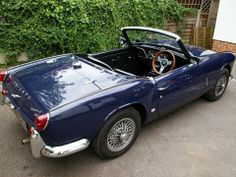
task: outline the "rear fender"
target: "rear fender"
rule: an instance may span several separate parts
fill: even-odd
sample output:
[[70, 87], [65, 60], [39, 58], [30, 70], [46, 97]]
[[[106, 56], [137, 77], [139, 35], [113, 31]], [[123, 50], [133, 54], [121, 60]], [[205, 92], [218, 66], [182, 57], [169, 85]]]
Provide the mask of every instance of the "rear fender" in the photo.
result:
[[[147, 114], [147, 109], [143, 104], [136, 102], [132, 103], [129, 103], [121, 106], [114, 110], [110, 113], [108, 115], [105, 119], [105, 122], [113, 115], [118, 112], [126, 108], [131, 107], [132, 107], [137, 110], [140, 114], [142, 120], [140, 120], [144, 123], [146, 119], [148, 112]], [[141, 114], [139, 109], [138, 111], [135, 107], [137, 107], [134, 105], [139, 105], [143, 107], [144, 108], [144, 112], [143, 116], [141, 115], [142, 113]]]

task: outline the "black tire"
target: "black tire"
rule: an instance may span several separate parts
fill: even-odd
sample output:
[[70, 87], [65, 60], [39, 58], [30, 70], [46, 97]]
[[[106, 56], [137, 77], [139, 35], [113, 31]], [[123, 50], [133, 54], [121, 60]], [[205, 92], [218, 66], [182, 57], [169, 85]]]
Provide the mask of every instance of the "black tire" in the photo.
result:
[[[104, 159], [108, 159], [117, 157], [125, 153], [132, 145], [135, 141], [138, 135], [139, 131], [141, 127], [141, 118], [138, 112], [134, 108], [130, 107], [122, 110], [112, 115], [107, 121], [101, 129], [98, 134], [94, 139], [92, 143], [92, 146], [97, 155]], [[119, 131], [114, 131], [117, 132], [115, 135], [113, 134], [112, 133], [118, 125], [126, 121], [135, 127], [133, 132], [132, 135], [127, 135], [132, 133], [124, 133], [127, 134], [125, 137], [120, 134], [120, 136], [117, 136], [118, 132]], [[113, 138], [115, 139], [116, 143], [119, 139], [120, 143], [124, 143], [120, 140], [121, 136], [124, 138], [128, 138], [127, 140], [125, 139], [126, 143], [128, 143], [123, 149], [116, 151], [115, 152], [111, 150], [111, 146], [109, 142], [114, 140], [108, 138], [112, 135], [113, 135], [118, 138]], [[131, 127], [133, 126], [128, 126]]]
[[[227, 87], [229, 79], [230, 73], [229, 75], [229, 70], [225, 68], [225, 69], [222, 70], [220, 75], [217, 80], [216, 83], [212, 89], [210, 89], [206, 94], [205, 92], [204, 98], [208, 100], [209, 101], [215, 101], [221, 98], [221, 97], [224, 93]], [[217, 94], [217, 85], [220, 80], [223, 76], [224, 77], [226, 78], [226, 82], [224, 87], [222, 91]]]

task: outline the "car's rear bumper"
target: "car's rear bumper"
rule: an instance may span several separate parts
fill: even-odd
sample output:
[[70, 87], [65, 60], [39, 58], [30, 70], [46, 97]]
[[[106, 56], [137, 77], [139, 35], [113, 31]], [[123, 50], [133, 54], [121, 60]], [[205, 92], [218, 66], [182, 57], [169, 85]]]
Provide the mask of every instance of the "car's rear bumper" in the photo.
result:
[[[33, 157], [37, 158], [41, 157], [41, 155], [48, 157], [54, 158], [58, 158], [70, 155], [77, 152], [81, 151], [85, 149], [89, 146], [90, 142], [89, 139], [84, 138], [74, 142], [59, 146], [50, 146], [46, 145], [46, 144], [40, 135], [39, 132], [32, 127], [31, 128], [30, 138], [31, 150]], [[12, 111], [16, 114], [16, 117], [18, 117], [21, 123], [27, 132], [27, 128], [26, 123], [22, 118], [21, 116], [7, 97], [4, 97], [0, 92], [0, 105], [8, 105]], [[1, 91], [1, 87], [0, 89]]]
[[46, 145], [38, 132], [34, 129], [33, 129], [31, 134], [30, 139], [32, 155], [37, 158], [38, 158], [42, 155], [46, 157], [54, 158], [58, 158], [70, 155], [77, 152], [81, 151], [85, 149], [89, 146], [90, 142], [88, 139], [84, 138], [74, 142], [60, 146], [50, 146]]

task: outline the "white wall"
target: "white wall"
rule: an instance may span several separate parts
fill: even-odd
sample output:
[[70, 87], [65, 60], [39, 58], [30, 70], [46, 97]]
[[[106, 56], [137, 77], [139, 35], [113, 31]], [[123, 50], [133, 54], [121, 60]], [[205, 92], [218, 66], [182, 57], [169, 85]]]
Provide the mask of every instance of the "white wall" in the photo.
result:
[[218, 13], [217, 16], [215, 29], [213, 39], [219, 40], [227, 42], [236, 43], [236, 0], [220, 0], [219, 5]]

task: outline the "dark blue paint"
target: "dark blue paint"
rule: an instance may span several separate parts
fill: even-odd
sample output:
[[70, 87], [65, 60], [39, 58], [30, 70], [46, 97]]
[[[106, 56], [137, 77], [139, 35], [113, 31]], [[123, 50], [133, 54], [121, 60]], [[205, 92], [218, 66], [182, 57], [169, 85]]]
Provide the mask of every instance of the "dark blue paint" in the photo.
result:
[[[109, 70], [105, 70], [105, 69], [83, 59], [75, 56], [63, 56], [55, 59], [51, 59], [46, 61], [30, 67], [26, 70], [22, 70], [11, 76], [18, 79], [28, 93], [42, 104], [48, 110], [57, 106], [63, 105], [85, 96], [92, 94], [116, 85], [125, 83], [129, 78], [123, 75], [115, 73]], [[78, 63], [82, 64], [80, 68], [74, 68], [74, 64]], [[11, 81], [8, 87], [13, 86]]]
[[[157, 118], [186, 103], [200, 96], [208, 90], [213, 87], [222, 69], [227, 66], [232, 66], [235, 59], [233, 55], [229, 53], [214, 53], [206, 55], [201, 55], [204, 51], [198, 48], [188, 48], [192, 54], [200, 58], [200, 63], [188, 65], [176, 69], [153, 79], [131, 76], [127, 76], [111, 71], [80, 58], [76, 58], [72, 55], [65, 55], [38, 61], [13, 68], [9, 70], [8, 78], [3, 86], [8, 91], [7, 95], [23, 116], [27, 123], [33, 126], [34, 116], [50, 112], [50, 120], [47, 128], [40, 133], [47, 144], [52, 146], [65, 144], [79, 139], [85, 137], [92, 139], [110, 116], [115, 112], [127, 106], [138, 105], [142, 106], [146, 111], [145, 123]], [[73, 68], [73, 63], [78, 61], [82, 62], [82, 68], [77, 69]], [[12, 98], [12, 93], [22, 96], [20, 98]], [[152, 112], [154, 107], [156, 111]]]
[[203, 77], [203, 65], [201, 64], [191, 64], [179, 68], [162, 76], [158, 78], [157, 79], [157, 91], [159, 88], [159, 94], [160, 98], [158, 104], [159, 111], [161, 115], [165, 114], [176, 108], [177, 103], [179, 107], [198, 97], [202, 94], [202, 91], [205, 86], [205, 81]]

